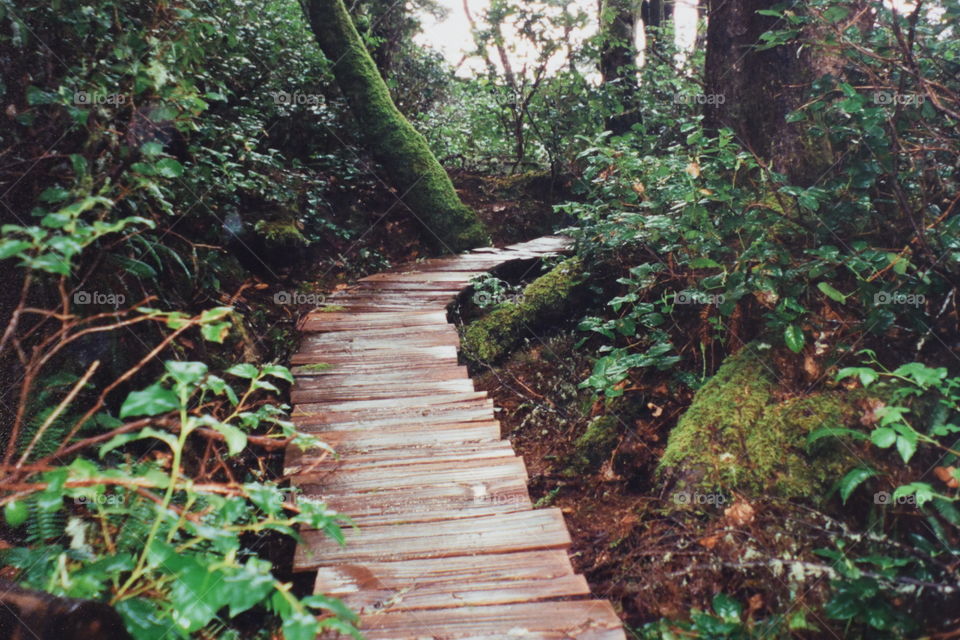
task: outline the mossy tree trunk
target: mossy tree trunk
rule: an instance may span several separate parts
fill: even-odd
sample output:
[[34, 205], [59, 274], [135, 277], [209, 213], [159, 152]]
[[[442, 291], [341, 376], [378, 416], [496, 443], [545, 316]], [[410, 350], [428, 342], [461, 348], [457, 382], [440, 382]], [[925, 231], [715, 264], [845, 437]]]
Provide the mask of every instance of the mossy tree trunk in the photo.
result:
[[724, 361], [714, 376], [697, 391], [689, 407], [672, 430], [658, 469], [668, 486], [678, 491], [739, 493], [747, 495], [769, 494], [814, 499], [825, 494], [828, 487], [868, 454], [839, 445], [834, 438], [825, 438], [810, 446], [808, 436], [822, 428], [841, 429], [855, 427], [862, 410], [857, 407], [864, 394], [839, 389], [803, 394], [789, 393], [779, 380], [776, 359], [757, 343], [750, 343]]
[[365, 144], [387, 173], [388, 178], [404, 203], [423, 225], [425, 239], [438, 251], [460, 251], [488, 243], [489, 239], [486, 230], [474, 211], [461, 202], [448, 175], [430, 150], [425, 139], [417, 132], [396, 107], [342, 0], [310, 0], [307, 6], [308, 16], [314, 33], [323, 52], [331, 61], [335, 78], [358, 122]]

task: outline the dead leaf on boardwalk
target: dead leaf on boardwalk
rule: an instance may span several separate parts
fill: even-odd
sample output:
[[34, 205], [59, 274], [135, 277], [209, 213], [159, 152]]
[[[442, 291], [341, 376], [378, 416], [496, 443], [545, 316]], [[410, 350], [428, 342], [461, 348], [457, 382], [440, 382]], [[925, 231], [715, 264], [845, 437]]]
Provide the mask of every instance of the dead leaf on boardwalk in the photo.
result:
[[724, 513], [725, 518], [734, 526], [744, 526], [753, 522], [755, 515], [755, 509], [746, 501], [739, 500], [725, 510]]

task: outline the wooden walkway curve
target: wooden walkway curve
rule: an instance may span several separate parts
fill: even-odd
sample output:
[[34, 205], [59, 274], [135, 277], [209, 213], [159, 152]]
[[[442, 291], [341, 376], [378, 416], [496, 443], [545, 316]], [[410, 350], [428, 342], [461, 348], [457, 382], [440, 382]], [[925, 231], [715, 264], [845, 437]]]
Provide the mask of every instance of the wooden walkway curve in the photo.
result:
[[524, 463], [502, 437], [492, 402], [484, 392], [476, 392], [465, 368], [457, 363], [458, 333], [447, 321], [446, 307], [473, 277], [511, 260], [538, 258], [564, 249], [565, 238], [547, 237], [501, 249], [483, 248], [464, 255], [434, 259], [371, 276], [329, 298], [330, 307], [313, 312], [304, 320], [302, 348], [293, 358], [296, 382], [292, 395], [295, 423], [334, 447], [341, 456], [336, 460], [290, 448], [285, 465], [295, 484], [353, 519], [358, 528], [345, 530], [347, 544], [343, 548], [320, 532], [305, 531], [295, 556], [295, 571], [316, 571], [315, 592], [336, 596], [361, 614], [361, 629], [368, 640], [448, 640], [463, 639], [624, 640], [620, 621], [608, 601], [591, 599], [585, 579], [573, 572], [567, 553], [571, 540], [559, 509], [532, 509]]

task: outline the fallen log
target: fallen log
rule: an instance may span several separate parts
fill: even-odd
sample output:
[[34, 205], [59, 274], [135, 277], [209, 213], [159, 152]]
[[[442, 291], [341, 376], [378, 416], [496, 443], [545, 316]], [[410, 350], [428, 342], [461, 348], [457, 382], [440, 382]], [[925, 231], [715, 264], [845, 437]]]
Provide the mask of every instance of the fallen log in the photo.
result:
[[0, 579], [0, 640], [131, 640], [118, 613], [106, 603], [88, 600], [58, 597], [45, 592], [26, 589], [10, 581]]

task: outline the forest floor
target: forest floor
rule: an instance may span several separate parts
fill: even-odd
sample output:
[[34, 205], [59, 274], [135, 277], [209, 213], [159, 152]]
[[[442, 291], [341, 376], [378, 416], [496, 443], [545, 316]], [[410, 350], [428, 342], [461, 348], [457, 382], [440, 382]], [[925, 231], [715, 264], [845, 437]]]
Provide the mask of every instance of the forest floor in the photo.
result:
[[475, 377], [477, 389], [488, 391], [498, 408], [504, 436], [508, 437], [529, 468], [531, 497], [538, 506], [554, 506], [562, 509], [573, 539], [571, 553], [575, 569], [586, 576], [596, 597], [608, 598], [621, 607], [624, 620], [635, 627], [650, 619], [683, 611], [683, 597], [672, 599], [645, 594], [642, 588], [644, 574], [655, 568], [648, 562], [642, 571], [636, 560], [646, 552], [663, 548], [663, 534], [643, 514], [658, 511], [660, 502], [653, 474], [671, 427], [690, 400], [691, 393], [673, 393], [664, 380], [652, 380], [643, 392], [653, 407], [648, 420], [638, 420], [631, 430], [638, 438], [621, 442], [612, 456], [595, 471], [572, 470], [571, 461], [576, 455], [576, 439], [584, 432], [595, 409], [575, 385], [589, 374], [590, 364], [583, 354], [573, 348], [575, 337], [568, 333], [541, 341], [536, 339], [500, 367], [489, 368]]

